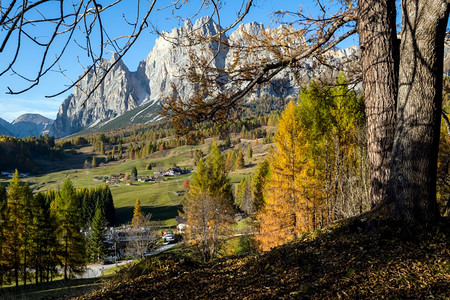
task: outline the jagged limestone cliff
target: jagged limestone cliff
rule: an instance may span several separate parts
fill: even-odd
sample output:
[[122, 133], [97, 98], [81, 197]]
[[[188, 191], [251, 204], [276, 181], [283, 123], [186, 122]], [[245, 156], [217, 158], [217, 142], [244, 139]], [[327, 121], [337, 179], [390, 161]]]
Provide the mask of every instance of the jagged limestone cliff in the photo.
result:
[[[172, 94], [175, 85], [179, 98], [183, 99], [189, 99], [197, 90], [197, 86], [187, 81], [183, 75], [190, 66], [190, 56], [193, 52], [198, 57], [210, 57], [209, 61], [210, 67], [226, 70], [238, 64], [249, 67], [263, 60], [273, 59], [273, 53], [266, 51], [262, 46], [260, 51], [254, 51], [250, 54], [235, 49], [248, 47], [249, 43], [259, 43], [263, 44], [265, 40], [270, 42], [270, 38], [294, 29], [283, 26], [273, 29], [267, 29], [263, 25], [254, 22], [241, 25], [227, 38], [224, 34], [220, 43], [216, 40], [199, 44], [191, 45], [193, 38], [215, 36], [220, 30], [219, 26], [207, 16], [199, 19], [193, 24], [187, 20], [183, 27], [174, 29], [169, 33], [165, 33], [157, 39], [153, 48], [148, 55], [140, 64], [136, 72], [130, 72], [122, 61], [118, 61], [99, 88], [86, 101], [86, 93], [95, 83], [97, 78], [94, 74], [83, 79], [70, 96], [62, 103], [50, 134], [56, 137], [62, 137], [121, 115], [130, 110], [143, 105], [158, 105], [163, 98]], [[281, 97], [297, 93], [302, 84], [318, 74], [323, 70], [314, 64], [313, 59], [305, 59], [302, 63], [304, 68], [294, 70], [288, 69], [284, 70], [274, 78], [274, 84], [267, 84], [256, 88], [254, 94], [247, 99], [266, 96]], [[330, 54], [331, 59], [337, 64], [344, 59], [356, 53], [356, 49], [336, 50]], [[305, 41], [301, 38], [292, 38], [288, 41], [293, 49], [301, 47]], [[107, 66], [116, 61], [117, 57], [113, 56], [112, 60], [104, 60], [103, 65]], [[231, 85], [232, 77], [227, 77], [223, 80], [229, 80]]]

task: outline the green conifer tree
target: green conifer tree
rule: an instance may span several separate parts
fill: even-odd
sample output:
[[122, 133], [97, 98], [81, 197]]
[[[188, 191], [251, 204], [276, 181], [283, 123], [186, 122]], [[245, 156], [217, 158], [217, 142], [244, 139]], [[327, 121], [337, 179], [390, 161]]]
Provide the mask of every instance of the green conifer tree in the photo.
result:
[[196, 171], [192, 176], [192, 181], [183, 206], [188, 221], [188, 234], [190, 238], [197, 241], [199, 251], [205, 261], [215, 258], [220, 245], [219, 235], [225, 235], [227, 231], [227, 226], [231, 221], [233, 200], [230, 181], [225, 169], [225, 160], [216, 143], [214, 141], [211, 147], [210, 154], [205, 163], [202, 159], [197, 163]]
[[92, 260], [99, 261], [106, 256], [106, 245], [105, 241], [106, 227], [106, 220], [104, 211], [102, 207], [97, 207], [92, 221], [92, 225], [90, 235], [88, 239], [87, 245], [89, 258]]
[[102, 191], [104, 199], [104, 207], [103, 207], [105, 214], [106, 221], [107, 223], [106, 224], [110, 226], [114, 226], [115, 224], [115, 210], [113, 198], [111, 191], [109, 187], [109, 186], [106, 185], [102, 187]]
[[20, 250], [21, 246], [20, 221], [22, 209], [21, 206], [21, 185], [17, 170], [16, 171], [9, 185], [8, 196], [7, 217], [5, 229], [5, 251], [5, 256], [8, 257], [7, 263], [8, 263], [7, 268], [13, 272], [16, 288], [19, 284], [19, 272], [21, 265], [21, 261]]
[[245, 164], [244, 157], [242, 151], [238, 151], [236, 157], [234, 168], [234, 169], [238, 170], [243, 168]]
[[252, 158], [253, 156], [253, 149], [249, 144], [247, 152], [247, 156], [248, 158]]
[[28, 279], [28, 274], [30, 265], [30, 261], [32, 257], [32, 246], [31, 246], [33, 231], [32, 222], [33, 218], [32, 203], [33, 196], [32, 192], [27, 183], [22, 186], [21, 197], [22, 214], [20, 219], [21, 225], [20, 224], [22, 244], [21, 250], [22, 260], [22, 273], [23, 277], [22, 278], [24, 286], [26, 286]]
[[32, 259], [31, 264], [35, 271], [35, 279], [36, 283], [40, 281], [42, 282], [44, 278], [44, 274], [49, 268], [54, 269], [59, 262], [51, 258], [56, 256], [57, 248], [56, 231], [57, 227], [55, 218], [50, 214], [50, 204], [43, 193], [38, 193], [34, 195], [32, 202], [33, 219], [32, 224], [31, 247], [31, 255]]
[[208, 178], [207, 182], [208, 184], [208, 192], [212, 195], [220, 198], [224, 200], [229, 205], [233, 205], [233, 200], [231, 188], [230, 180], [226, 171], [225, 170], [225, 158], [221, 153], [219, 148], [216, 142], [213, 142], [211, 147], [210, 154], [206, 161]]
[[31, 214], [30, 204], [32, 195], [28, 185], [22, 186], [17, 170], [16, 170], [9, 186], [9, 190], [7, 196], [8, 200], [6, 221], [4, 243], [5, 241], [5, 255], [7, 258], [8, 268], [13, 271], [13, 276], [17, 287], [19, 283], [19, 276], [21, 272], [26, 280], [30, 246], [30, 237], [29, 239], [30, 228], [29, 223], [32, 217]]
[[268, 177], [270, 169], [269, 160], [265, 159], [257, 165], [255, 173], [252, 179], [252, 195], [256, 211], [260, 211], [264, 207], [265, 203], [264, 196], [264, 187]]
[[135, 167], [134, 166], [131, 172], [131, 175], [134, 180], [136, 180], [138, 175], [137, 168]]
[[56, 198], [55, 208], [59, 227], [58, 232], [62, 250], [61, 259], [63, 266], [64, 279], [68, 279], [73, 274], [81, 273], [85, 264], [84, 260], [85, 254], [84, 238], [81, 232], [81, 219], [80, 210], [78, 209], [77, 198], [72, 183], [68, 177], [62, 186], [60, 191]]
[[5, 255], [5, 238], [7, 222], [7, 196], [6, 189], [0, 184], [0, 286], [2, 286], [7, 268], [7, 262], [8, 258]]

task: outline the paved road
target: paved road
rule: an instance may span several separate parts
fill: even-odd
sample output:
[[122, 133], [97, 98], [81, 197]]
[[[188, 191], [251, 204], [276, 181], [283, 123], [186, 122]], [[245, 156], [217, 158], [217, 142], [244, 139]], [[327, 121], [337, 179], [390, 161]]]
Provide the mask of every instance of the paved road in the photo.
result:
[[[103, 265], [101, 264], [94, 264], [87, 266], [86, 271], [77, 278], [93, 278], [101, 276], [107, 269], [114, 267], [123, 265], [128, 264], [134, 261], [136, 259], [132, 259], [130, 260], [120, 261], [116, 263]], [[165, 251], [176, 245], [174, 244], [168, 244], [162, 246], [154, 251], [149, 253], [147, 256], [151, 256]]]
[[135, 260], [127, 260], [123, 261], [120, 261], [116, 263], [103, 265], [101, 264], [94, 264], [87, 266], [86, 271], [81, 275], [77, 278], [92, 278], [99, 277], [104, 272], [108, 269], [114, 267], [124, 265], [133, 261]]
[[154, 251], [149, 253], [147, 256], [152, 256], [159, 253], [163, 252], [171, 248], [177, 244], [166, 244], [162, 246]]

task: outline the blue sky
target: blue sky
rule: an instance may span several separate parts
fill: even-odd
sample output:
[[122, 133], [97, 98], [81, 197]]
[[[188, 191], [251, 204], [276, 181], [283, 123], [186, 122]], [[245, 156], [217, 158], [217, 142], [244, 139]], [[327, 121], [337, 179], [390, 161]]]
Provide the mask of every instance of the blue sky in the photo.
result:
[[[7, 95], [8, 86], [16, 91], [24, 87], [26, 83], [18, 77], [11, 74], [6, 74], [0, 77], [0, 117], [10, 122], [24, 113], [38, 113], [55, 120], [59, 106], [71, 91], [54, 98], [45, 98], [45, 96], [57, 93], [65, 88], [71, 82], [57, 72], [51, 71], [41, 79], [39, 85], [24, 93], [17, 95]], [[244, 19], [244, 23], [255, 21], [270, 25], [274, 11], [282, 10], [291, 11], [298, 11], [299, 5], [303, 3], [304, 12], [317, 13], [316, 1], [272, 0], [255, 0], [251, 11]], [[123, 17], [131, 19], [136, 13], [135, 1], [125, 0], [105, 15], [103, 21], [110, 35], [123, 35], [129, 28], [124, 24]], [[135, 71], [140, 61], [146, 57], [153, 47], [156, 36], [149, 27], [140, 37], [123, 59], [125, 63], [131, 71]], [[65, 70], [67, 76], [73, 80], [77, 78], [89, 62], [79, 47], [72, 43], [61, 60], [61, 68]], [[174, 16], [172, 7], [161, 10], [154, 10], [150, 16], [151, 23], [159, 30], [169, 31], [173, 28], [182, 26], [184, 22]], [[30, 43], [22, 46], [16, 70], [30, 74], [39, 66], [36, 57], [41, 49]], [[237, 4], [239, 0], [223, 1], [224, 8], [221, 14], [222, 28], [234, 22], [239, 8]], [[198, 9], [200, 1], [192, 0], [180, 10], [175, 10], [175, 14], [186, 17], [191, 15]], [[15, 48], [12, 42], [1, 55], [0, 67], [4, 67], [5, 63], [12, 54]], [[40, 27], [34, 31], [35, 36], [44, 40], [48, 37], [48, 28]], [[57, 11], [56, 0], [46, 8], [48, 12]], [[208, 14], [208, 10], [204, 8], [194, 20]], [[357, 43], [356, 36], [347, 41], [345, 46]], [[170, 1], [160, 1], [156, 3], [160, 9]], [[4, 39], [4, 32], [0, 31], [0, 41]], [[146, 1], [141, 1], [142, 6], [148, 5]], [[110, 58], [111, 54], [106, 52], [105, 57]], [[107, 3], [110, 1], [97, 1], [101, 3]], [[337, 1], [331, 1], [335, 6]], [[334, 7], [330, 7], [331, 12]]]

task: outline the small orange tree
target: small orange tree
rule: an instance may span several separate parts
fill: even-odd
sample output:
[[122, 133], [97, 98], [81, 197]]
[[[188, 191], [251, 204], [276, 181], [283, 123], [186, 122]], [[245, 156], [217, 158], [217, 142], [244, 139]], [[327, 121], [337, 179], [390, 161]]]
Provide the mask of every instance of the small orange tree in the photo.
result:
[[140, 201], [139, 199], [136, 199], [134, 209], [132, 221], [132, 226], [133, 228], [137, 228], [141, 226], [143, 215], [141, 208]]

